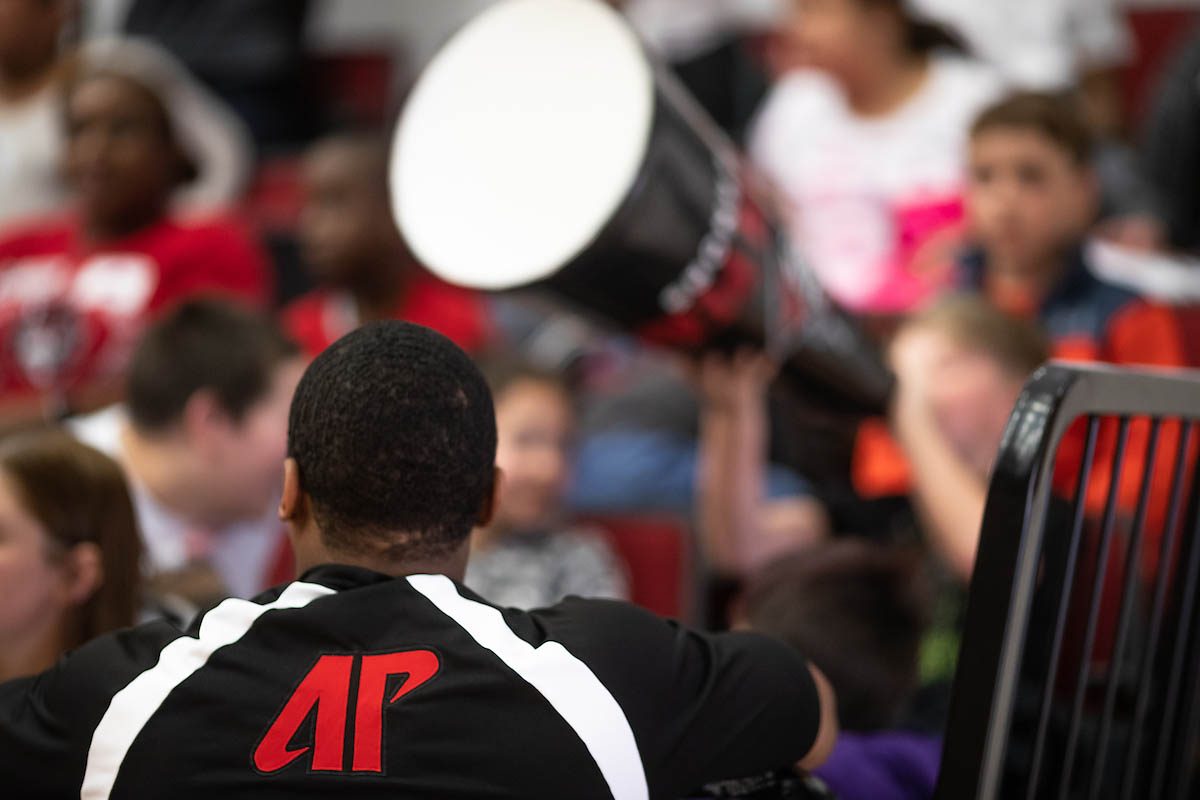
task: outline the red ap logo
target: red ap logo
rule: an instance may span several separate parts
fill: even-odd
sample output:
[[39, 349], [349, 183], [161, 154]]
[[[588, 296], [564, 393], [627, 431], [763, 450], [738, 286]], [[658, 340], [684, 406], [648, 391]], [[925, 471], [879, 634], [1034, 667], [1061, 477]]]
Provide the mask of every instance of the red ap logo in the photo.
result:
[[[254, 766], [263, 773], [277, 772], [311, 751], [311, 771], [345, 772], [345, 748], [352, 679], [357, 667], [358, 686], [353, 725], [353, 772], [382, 772], [383, 710], [437, 676], [440, 664], [437, 654], [429, 650], [414, 650], [380, 655], [323, 655], [301, 682], [262, 738], [253, 755]], [[316, 711], [312, 744], [289, 749], [295, 736], [315, 707]], [[401, 682], [389, 698], [385, 694], [392, 676], [401, 676]]]

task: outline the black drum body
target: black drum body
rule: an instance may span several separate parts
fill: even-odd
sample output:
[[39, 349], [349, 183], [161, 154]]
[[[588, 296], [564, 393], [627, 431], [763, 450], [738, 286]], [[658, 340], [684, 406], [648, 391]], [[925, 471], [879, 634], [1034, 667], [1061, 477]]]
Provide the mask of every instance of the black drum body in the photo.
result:
[[[499, 280], [488, 272], [486, 251], [479, 254], [479, 278], [474, 279], [468, 253], [439, 253], [440, 242], [421, 221], [422, 183], [405, 174], [404, 160], [422, 147], [404, 134], [406, 126], [421, 127], [424, 103], [408, 107], [398, 132], [393, 167], [393, 188], [400, 225], [417, 253], [434, 272], [453, 282], [486, 288], [543, 287], [653, 343], [693, 353], [748, 345], [768, 350], [783, 364], [783, 374], [806, 398], [827, 409], [852, 413], [877, 413], [885, 410], [893, 380], [867, 338], [829, 299], [806, 266], [796, 258], [775, 215], [729, 143], [681, 87], [638, 47], [636, 56], [624, 49], [619, 57], [643, 59], [649, 80], [646, 87], [631, 82], [630, 91], [651, 91], [650, 102], [636, 105], [650, 118], [630, 122], [645, 132], [621, 143], [617, 125], [591, 142], [578, 142], [580, 159], [605, 147], [632, 148], [626, 162], [635, 167], [615, 194], [615, 209], [586, 209], [592, 220], [578, 246], [549, 259], [550, 269], [524, 270], [518, 266]], [[507, 0], [470, 25], [484, 25], [506, 5], [523, 6], [527, 15], [544, 6], [546, 17], [576, 9], [583, 14], [613, 14], [592, 0]], [[522, 99], [500, 110], [511, 115], [506, 124], [520, 127], [524, 115], [533, 138], [547, 117], [529, 111], [529, 101]], [[527, 155], [529, 180], [536, 185], [542, 166], [533, 147]], [[471, 236], [475, 216], [461, 220], [461, 236]], [[553, 24], [530, 32], [529, 36], [555, 36]], [[479, 187], [480, 191], [504, 193], [506, 187]], [[447, 225], [439, 237], [448, 240], [453, 230]], [[600, 120], [606, 109], [594, 110]]]

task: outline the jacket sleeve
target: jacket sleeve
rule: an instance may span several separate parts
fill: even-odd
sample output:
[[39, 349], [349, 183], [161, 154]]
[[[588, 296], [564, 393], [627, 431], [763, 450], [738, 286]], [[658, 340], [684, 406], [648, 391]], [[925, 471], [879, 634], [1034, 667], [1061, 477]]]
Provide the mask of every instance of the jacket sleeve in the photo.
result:
[[181, 633], [164, 623], [156, 623], [99, 638], [60, 660], [56, 666], [40, 675], [0, 684], [0, 785], [3, 795], [33, 800], [79, 796], [92, 735], [114, 694], [153, 664], [162, 648]]
[[552, 609], [536, 612], [550, 637], [587, 664], [622, 707], [638, 745], [652, 797], [679, 797], [708, 783], [745, 777], [795, 764], [812, 748], [820, 727], [820, 701], [805, 659], [784, 644], [754, 633], [705, 634], [622, 603], [571, 598]]

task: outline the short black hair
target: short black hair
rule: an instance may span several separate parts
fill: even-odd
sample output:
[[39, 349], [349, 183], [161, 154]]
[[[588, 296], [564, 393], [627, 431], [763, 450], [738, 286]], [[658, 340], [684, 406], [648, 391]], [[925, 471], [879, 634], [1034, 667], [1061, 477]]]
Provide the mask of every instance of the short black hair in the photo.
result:
[[444, 556], [455, 550], [470, 533], [492, 495], [497, 438], [492, 396], [481, 373], [468, 356], [443, 335], [424, 327], [399, 320], [367, 324], [334, 343], [309, 366], [294, 395], [289, 418], [288, 453], [297, 463], [301, 486], [311, 499], [315, 520], [327, 545], [341, 551], [393, 560]]
[[848, 537], [807, 548], [774, 561], [749, 582], [742, 600], [745, 619], [754, 630], [779, 638], [806, 656], [827, 676], [837, 695], [839, 719], [845, 730], [875, 731], [893, 727], [917, 686], [919, 646], [930, 617], [929, 591], [918, 552]]
[[146, 329], [133, 355], [127, 381], [127, 405], [134, 428], [151, 433], [164, 430], [181, 420], [187, 402], [198, 390], [212, 390], [222, 408], [237, 421], [257, 402], [268, 395], [274, 373], [281, 364], [300, 355], [297, 345], [285, 336], [269, 317], [228, 299], [202, 298], [185, 302]]

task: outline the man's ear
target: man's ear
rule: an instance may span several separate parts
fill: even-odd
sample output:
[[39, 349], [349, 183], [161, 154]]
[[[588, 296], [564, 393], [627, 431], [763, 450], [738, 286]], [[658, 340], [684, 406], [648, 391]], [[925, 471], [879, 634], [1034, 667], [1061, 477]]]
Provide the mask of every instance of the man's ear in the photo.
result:
[[476, 527], [482, 528], [487, 526], [493, 521], [499, 501], [500, 492], [504, 477], [503, 471], [498, 467], [494, 468], [493, 484], [491, 493], [485, 500], [480, 510], [479, 516], [477, 520]]
[[215, 444], [214, 429], [221, 420], [227, 417], [216, 396], [211, 390], [201, 389], [192, 394], [185, 404], [181, 421], [181, 427], [190, 449], [206, 452], [211, 444]]
[[307, 498], [301, 486], [299, 468], [295, 459], [289, 457], [284, 461], [282, 491], [279, 508], [279, 519], [283, 522], [299, 527], [305, 523], [308, 511]]

